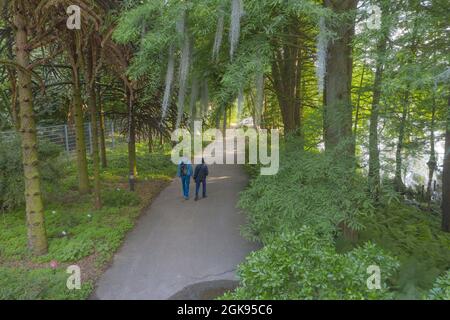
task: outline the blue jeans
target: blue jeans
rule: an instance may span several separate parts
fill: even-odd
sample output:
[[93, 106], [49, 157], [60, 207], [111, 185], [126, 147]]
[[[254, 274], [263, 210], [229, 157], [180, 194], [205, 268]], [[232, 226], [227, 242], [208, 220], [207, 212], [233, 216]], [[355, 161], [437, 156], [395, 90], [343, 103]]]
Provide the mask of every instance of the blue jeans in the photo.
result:
[[206, 178], [204, 178], [204, 179], [200, 181], [196, 181], [196, 197], [198, 197], [199, 190], [200, 188], [200, 184], [202, 184], [202, 189], [203, 197], [207, 196], [206, 195]]
[[182, 176], [181, 179], [183, 194], [184, 197], [187, 198], [189, 197], [189, 190], [190, 180], [190, 176]]

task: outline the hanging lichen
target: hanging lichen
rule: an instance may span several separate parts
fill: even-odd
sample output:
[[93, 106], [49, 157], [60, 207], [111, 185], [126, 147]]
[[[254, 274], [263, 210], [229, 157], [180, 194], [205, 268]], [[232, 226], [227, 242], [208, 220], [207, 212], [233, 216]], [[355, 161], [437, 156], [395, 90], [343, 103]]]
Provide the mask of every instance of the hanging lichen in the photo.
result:
[[223, 37], [224, 25], [224, 12], [222, 7], [219, 8], [219, 9], [217, 25], [213, 49], [213, 59], [216, 59], [218, 56], [222, 42]]
[[240, 33], [240, 29], [241, 19], [244, 13], [244, 6], [242, 0], [232, 0], [232, 4], [231, 21], [229, 38], [230, 42], [230, 55], [231, 59], [232, 59], [236, 50], [239, 41]]
[[184, 111], [185, 100], [186, 90], [186, 85], [189, 71], [190, 63], [191, 46], [188, 31], [186, 25], [186, 13], [187, 12], [183, 11], [181, 16], [177, 23], [176, 28], [179, 35], [183, 42], [180, 60], [179, 73], [179, 90], [178, 95], [177, 114], [176, 129], [180, 126]]
[[195, 119], [196, 121], [197, 113], [196, 107], [198, 98], [199, 90], [198, 78], [194, 76], [192, 79], [191, 92], [190, 99], [189, 118], [191, 125]]
[[184, 37], [185, 33], [186, 15], [185, 11], [183, 11], [181, 15], [177, 21], [176, 22], [176, 30], [178, 34], [180, 37]]
[[177, 119], [176, 128], [179, 128], [182, 119], [184, 108], [185, 99], [186, 91], [186, 86], [187, 78], [189, 70], [190, 62], [190, 43], [189, 36], [185, 34], [185, 37], [181, 57], [179, 73], [179, 83], [178, 104]]
[[175, 65], [174, 52], [173, 46], [171, 46], [169, 50], [168, 64], [166, 78], [165, 85], [165, 89], [163, 98], [162, 109], [162, 119], [165, 119], [167, 112], [168, 109], [171, 92], [172, 84], [174, 76], [174, 69]]
[[238, 92], [237, 105], [237, 120], [240, 121], [241, 119], [243, 109], [244, 99], [243, 89], [244, 88], [240, 87]]
[[207, 79], [203, 79], [201, 89], [201, 99], [202, 113], [202, 117], [203, 117], [207, 114], [209, 105], [209, 95], [208, 84]]
[[323, 93], [325, 80], [326, 70], [326, 61], [328, 45], [328, 41], [326, 31], [325, 19], [322, 16], [319, 21], [319, 33], [316, 40], [317, 42], [317, 56], [316, 69], [316, 73], [318, 84], [318, 88], [319, 94]]

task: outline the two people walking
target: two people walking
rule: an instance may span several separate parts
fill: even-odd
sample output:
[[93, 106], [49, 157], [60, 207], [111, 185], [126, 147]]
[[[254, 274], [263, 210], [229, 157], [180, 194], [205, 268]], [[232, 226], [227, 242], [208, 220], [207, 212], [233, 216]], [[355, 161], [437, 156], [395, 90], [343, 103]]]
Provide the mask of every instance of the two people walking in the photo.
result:
[[200, 188], [202, 184], [202, 194], [203, 198], [206, 198], [206, 178], [209, 173], [208, 168], [203, 158], [202, 159], [202, 163], [196, 166], [193, 173], [193, 167], [189, 159], [183, 158], [180, 162], [177, 169], [177, 176], [181, 178], [182, 188], [184, 198], [187, 200], [189, 199], [189, 189], [191, 176], [193, 175], [193, 178], [196, 184], [196, 190], [195, 201], [197, 201]]

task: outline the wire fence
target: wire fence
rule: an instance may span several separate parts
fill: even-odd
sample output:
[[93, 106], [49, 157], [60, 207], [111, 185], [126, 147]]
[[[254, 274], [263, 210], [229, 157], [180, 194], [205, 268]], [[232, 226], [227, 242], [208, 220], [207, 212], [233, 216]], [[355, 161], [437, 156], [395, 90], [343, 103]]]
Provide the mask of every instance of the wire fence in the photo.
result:
[[[69, 154], [76, 152], [76, 139], [75, 126], [73, 125], [63, 124], [65, 125], [43, 126], [37, 126], [37, 135], [38, 141], [46, 141], [57, 145], [61, 147]], [[106, 146], [113, 149], [116, 145], [120, 130], [118, 130], [116, 121], [111, 120], [105, 120], [104, 128], [105, 142]], [[84, 123], [84, 135], [87, 152], [92, 153], [92, 147], [93, 135], [91, 123]], [[18, 133], [13, 130], [7, 131], [0, 132], [0, 140], [14, 139], [18, 137]], [[100, 124], [98, 124], [98, 128], [100, 128]]]

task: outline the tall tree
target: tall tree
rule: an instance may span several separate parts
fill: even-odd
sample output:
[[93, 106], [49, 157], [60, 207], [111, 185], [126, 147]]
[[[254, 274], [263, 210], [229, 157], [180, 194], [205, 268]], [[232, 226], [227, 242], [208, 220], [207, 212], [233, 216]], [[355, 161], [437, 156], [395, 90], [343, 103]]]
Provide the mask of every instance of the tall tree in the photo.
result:
[[352, 40], [354, 35], [355, 23], [355, 17], [358, 0], [324, 0], [325, 6], [333, 11], [340, 19], [339, 23], [334, 22], [330, 29], [335, 33], [335, 38], [330, 43], [328, 47], [328, 54], [326, 62], [325, 92], [324, 97], [324, 134], [325, 146], [327, 150], [335, 149], [338, 145], [345, 149], [342, 153], [342, 159], [347, 161], [353, 158], [352, 117], [351, 87], [352, 77], [352, 66], [353, 62], [352, 53]]
[[381, 23], [381, 30], [378, 31], [378, 37], [376, 47], [375, 77], [373, 85], [373, 95], [370, 116], [369, 141], [369, 173], [368, 171], [369, 185], [370, 189], [375, 201], [378, 201], [380, 189], [380, 170], [379, 147], [378, 129], [379, 121], [379, 115], [383, 74], [385, 66], [384, 66], [386, 57], [387, 45], [389, 38], [391, 24], [389, 14], [389, 7], [390, 1], [382, 0], [380, 2], [382, 12]]
[[105, 117], [103, 108], [101, 87], [99, 84], [97, 87], [97, 93], [96, 95], [98, 99], [98, 106], [99, 128], [100, 150], [100, 151], [102, 167], [105, 168], [107, 167], [106, 145], [105, 138]]
[[86, 147], [84, 127], [84, 122], [83, 107], [81, 83], [82, 67], [82, 58], [80, 38], [76, 36], [77, 31], [75, 30], [68, 34], [69, 41], [66, 44], [66, 51], [72, 70], [72, 106], [74, 114], [75, 128], [76, 144], [76, 148], [79, 189], [80, 194], [85, 194], [89, 192], [89, 184], [86, 151]]
[[28, 7], [29, 3], [25, 3], [18, 1], [12, 6], [13, 14], [13, 21], [15, 29], [17, 75], [18, 77], [18, 100], [20, 111], [20, 130], [22, 142], [22, 157], [24, 171], [26, 214], [27, 219], [28, 241], [28, 247], [34, 254], [38, 255], [45, 254], [48, 246], [44, 221], [44, 210], [41, 193], [40, 177], [37, 147], [36, 126], [34, 116], [33, 105], [32, 82], [30, 67], [30, 44], [28, 31], [31, 25], [27, 18], [29, 15]]
[[443, 194], [442, 195], [442, 230], [446, 232], [450, 232], [450, 91], [449, 93], [447, 107], [446, 133], [445, 134], [445, 150], [444, 159], [442, 189]]
[[280, 40], [273, 42], [272, 73], [274, 89], [279, 103], [283, 121], [285, 133], [299, 133], [302, 108], [301, 101], [301, 91], [302, 61], [302, 44], [301, 27], [302, 25], [298, 16], [293, 15], [289, 17]]
[[94, 178], [94, 204], [96, 209], [100, 209], [102, 207], [101, 198], [100, 166], [99, 149], [99, 137], [97, 102], [95, 82], [99, 64], [99, 43], [95, 40], [99, 39], [92, 33], [87, 40], [86, 63], [86, 88], [87, 86], [88, 103], [90, 114], [90, 120], [92, 135], [91, 139], [92, 147], [92, 155]]
[[432, 185], [434, 174], [437, 168], [437, 161], [435, 147], [435, 137], [436, 115], [436, 105], [435, 90], [433, 90], [432, 103], [431, 117], [430, 124], [430, 156], [429, 160], [427, 164], [429, 170], [427, 186], [427, 191], [426, 195], [429, 209], [431, 209], [431, 205]]

